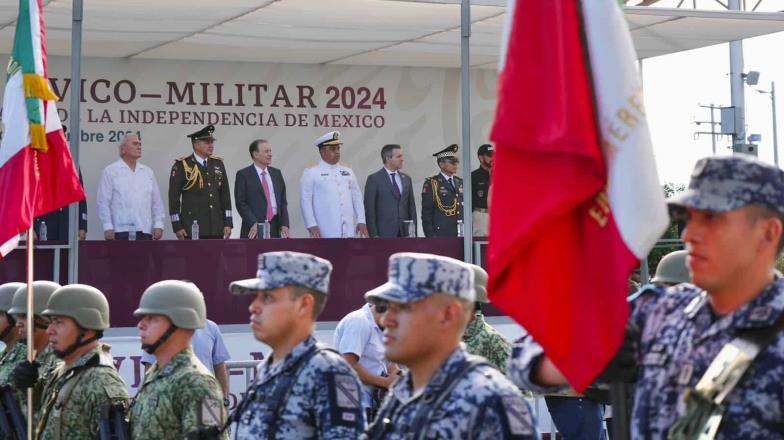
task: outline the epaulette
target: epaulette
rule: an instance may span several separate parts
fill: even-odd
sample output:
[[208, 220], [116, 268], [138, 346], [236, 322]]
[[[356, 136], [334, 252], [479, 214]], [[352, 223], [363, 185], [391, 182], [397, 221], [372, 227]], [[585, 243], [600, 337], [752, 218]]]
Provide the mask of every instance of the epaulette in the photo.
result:
[[175, 162], [184, 161], [189, 157], [192, 155], [187, 155], [182, 157], [181, 157], [175, 160]]
[[212, 155], [208, 157], [210, 158], [208, 159], [220, 160], [218, 161], [223, 161], [223, 158], [218, 156]]
[[458, 180], [462, 180], [460, 181], [464, 180], [460, 177], [455, 175], [455, 176], [452, 177], [456, 179]]
[[311, 169], [315, 168], [320, 164], [318, 163], [314, 163], [306, 167], [306, 169]]

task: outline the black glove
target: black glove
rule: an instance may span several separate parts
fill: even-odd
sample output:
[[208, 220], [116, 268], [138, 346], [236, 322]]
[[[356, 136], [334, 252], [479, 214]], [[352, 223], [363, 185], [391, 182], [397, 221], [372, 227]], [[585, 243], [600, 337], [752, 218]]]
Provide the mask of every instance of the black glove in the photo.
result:
[[26, 360], [20, 363], [14, 368], [13, 377], [13, 381], [17, 389], [21, 390], [32, 387], [35, 385], [38, 380], [38, 369], [41, 365], [36, 361], [30, 362]]
[[637, 355], [639, 346], [640, 331], [634, 323], [628, 322], [623, 342], [616, 354], [596, 381], [596, 383], [603, 383], [620, 382], [631, 383], [636, 382], [638, 373]]

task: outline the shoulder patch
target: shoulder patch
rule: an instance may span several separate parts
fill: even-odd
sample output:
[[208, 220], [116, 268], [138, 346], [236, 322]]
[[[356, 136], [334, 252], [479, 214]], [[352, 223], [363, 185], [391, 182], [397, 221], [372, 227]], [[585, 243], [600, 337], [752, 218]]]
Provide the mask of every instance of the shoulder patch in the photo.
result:
[[364, 426], [363, 410], [361, 406], [361, 393], [360, 386], [357, 379], [351, 374], [332, 373], [327, 376], [327, 382], [330, 405], [330, 414], [333, 424], [353, 427]]
[[222, 426], [223, 422], [222, 411], [223, 404], [214, 399], [205, 398], [201, 400], [199, 413], [200, 419], [200, 425], [205, 427]]
[[528, 406], [522, 398], [517, 396], [502, 396], [501, 403], [503, 408], [506, 424], [505, 430], [510, 436], [505, 438], [527, 438], [534, 435], [532, 424], [532, 418]]

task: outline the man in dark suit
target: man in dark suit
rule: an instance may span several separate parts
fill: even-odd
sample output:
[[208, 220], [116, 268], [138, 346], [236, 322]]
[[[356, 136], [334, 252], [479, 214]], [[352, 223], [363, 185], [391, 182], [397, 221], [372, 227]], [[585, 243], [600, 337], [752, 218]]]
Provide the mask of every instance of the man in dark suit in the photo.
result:
[[441, 171], [440, 173], [425, 180], [422, 192], [422, 225], [426, 237], [439, 236], [458, 236], [458, 221], [463, 221], [463, 186], [462, 179], [455, 175], [459, 162], [457, 155], [458, 147], [455, 143], [438, 152], [433, 154]]
[[254, 164], [237, 171], [234, 188], [235, 203], [242, 220], [240, 238], [256, 238], [260, 233], [258, 224], [268, 220], [270, 224], [270, 237], [275, 238], [289, 238], [289, 219], [287, 209], [287, 202], [285, 181], [280, 170], [270, 166], [272, 159], [272, 149], [269, 142], [261, 138], [250, 143], [249, 151]]
[[394, 144], [389, 144], [382, 147], [381, 154], [383, 166], [380, 170], [368, 176], [365, 187], [364, 204], [368, 230], [370, 237], [408, 237], [408, 231], [403, 222], [412, 221], [415, 234], [416, 228], [416, 208], [412, 190], [412, 181], [410, 177], [400, 171], [403, 164], [403, 154], [400, 145]]

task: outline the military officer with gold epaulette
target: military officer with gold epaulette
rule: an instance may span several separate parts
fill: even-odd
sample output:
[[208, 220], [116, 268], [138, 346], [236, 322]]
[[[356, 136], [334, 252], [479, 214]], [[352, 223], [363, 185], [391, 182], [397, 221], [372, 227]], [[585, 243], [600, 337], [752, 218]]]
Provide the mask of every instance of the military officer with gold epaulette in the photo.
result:
[[199, 239], [212, 238], [228, 238], [233, 227], [230, 191], [227, 175], [222, 158], [213, 155], [214, 145], [214, 126], [210, 125], [194, 133], [187, 135], [191, 140], [194, 154], [178, 158], [172, 167], [169, 185], [169, 209], [173, 229], [178, 239], [192, 238], [194, 224], [198, 225]]
[[458, 221], [463, 221], [463, 183], [461, 178], [455, 175], [459, 164], [459, 160], [457, 155], [458, 145], [453, 144], [438, 152], [433, 154], [441, 171], [440, 173], [425, 180], [422, 192], [422, 226], [426, 237], [441, 236], [458, 236]]

